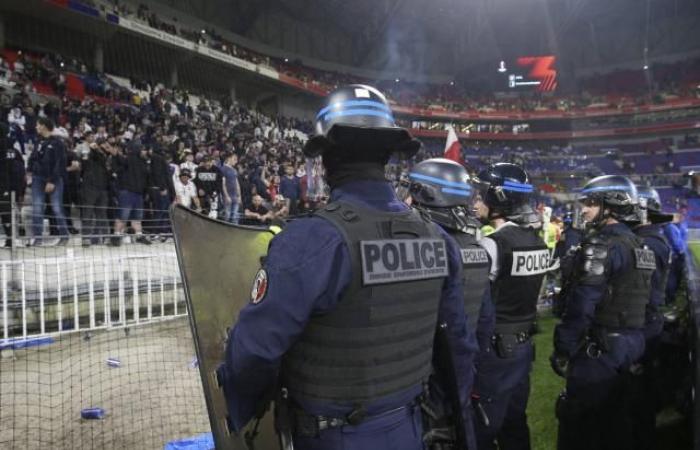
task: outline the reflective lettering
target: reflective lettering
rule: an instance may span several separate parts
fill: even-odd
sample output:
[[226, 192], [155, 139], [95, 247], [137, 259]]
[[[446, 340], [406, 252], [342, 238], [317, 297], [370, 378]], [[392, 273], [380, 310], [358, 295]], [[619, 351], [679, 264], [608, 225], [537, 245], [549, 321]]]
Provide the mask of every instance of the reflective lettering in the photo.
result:
[[410, 239], [394, 240], [389, 239], [385, 240], [361, 241], [360, 246], [363, 274], [363, 284], [375, 284], [443, 277], [448, 275], [445, 242], [440, 239]]
[[383, 263], [387, 270], [391, 271], [396, 270], [399, 266], [399, 257], [397, 249], [394, 245], [389, 245], [384, 246], [382, 250], [382, 259]]
[[420, 248], [420, 244], [417, 242], [413, 242], [412, 246], [413, 248], [413, 253], [415, 260], [416, 268], [419, 269], [422, 267], [421, 260]]
[[549, 270], [549, 264], [550, 255], [549, 250], [545, 249], [541, 250], [535, 250], [525, 251], [513, 250], [513, 261], [511, 271], [511, 276], [530, 276], [542, 274]]
[[435, 252], [436, 266], [438, 267], [442, 267], [447, 265], [446, 262], [446, 255], [444, 242], [438, 242], [440, 243], [435, 243]]
[[426, 268], [430, 268], [434, 267], [435, 263], [435, 258], [432, 256], [429, 257], [425, 254], [429, 251], [434, 254], [433, 246], [429, 243], [424, 243], [421, 247], [420, 257], [423, 263]]
[[366, 255], [365, 264], [367, 272], [373, 272], [373, 267], [375, 262], [379, 261], [380, 257], [380, 249], [378, 245], [370, 244], [366, 244], [363, 248], [363, 256]]

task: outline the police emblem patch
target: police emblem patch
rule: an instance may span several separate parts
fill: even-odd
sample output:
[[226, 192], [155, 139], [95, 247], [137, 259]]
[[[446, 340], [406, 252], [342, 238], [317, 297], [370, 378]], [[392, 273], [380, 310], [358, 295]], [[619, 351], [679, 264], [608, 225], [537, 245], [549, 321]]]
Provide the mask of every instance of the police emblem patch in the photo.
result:
[[478, 248], [473, 248], [471, 249], [460, 249], [461, 256], [463, 264], [468, 265], [481, 265], [489, 263], [488, 256], [486, 250]]
[[511, 276], [531, 276], [543, 274], [550, 270], [549, 263], [550, 254], [548, 249], [541, 249], [543, 250], [520, 251], [514, 250], [511, 271]]
[[364, 285], [382, 284], [387, 283], [419, 280], [443, 277], [448, 276], [448, 265], [445, 241], [438, 239], [402, 239], [400, 240], [381, 240], [361, 241], [362, 279]]
[[645, 248], [642, 249], [634, 248], [636, 263], [636, 268], [646, 270], [656, 270], [656, 260], [653, 251], [649, 250]]
[[268, 285], [268, 277], [265, 269], [260, 269], [257, 273], [254, 279], [253, 285], [251, 291], [251, 303], [256, 304], [260, 303], [264, 298], [266, 294]]

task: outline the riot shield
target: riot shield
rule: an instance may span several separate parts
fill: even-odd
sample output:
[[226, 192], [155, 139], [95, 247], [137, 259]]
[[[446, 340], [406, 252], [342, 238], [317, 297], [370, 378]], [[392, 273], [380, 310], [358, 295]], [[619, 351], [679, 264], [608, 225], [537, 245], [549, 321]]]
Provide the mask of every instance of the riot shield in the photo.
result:
[[[265, 255], [273, 234], [270, 230], [235, 225], [208, 218], [181, 206], [173, 206], [170, 211], [178, 259], [184, 287], [193, 337], [214, 440], [217, 450], [253, 450], [246, 442], [244, 437], [251, 424], [238, 434], [230, 433], [227, 423], [227, 407], [223, 392], [217, 380], [216, 371], [223, 359], [228, 330], [236, 320], [241, 309], [249, 303], [252, 280], [260, 266], [261, 257]], [[259, 424], [259, 435], [255, 442], [255, 450], [277, 450], [279, 445], [273, 425], [272, 413], [268, 412]]]

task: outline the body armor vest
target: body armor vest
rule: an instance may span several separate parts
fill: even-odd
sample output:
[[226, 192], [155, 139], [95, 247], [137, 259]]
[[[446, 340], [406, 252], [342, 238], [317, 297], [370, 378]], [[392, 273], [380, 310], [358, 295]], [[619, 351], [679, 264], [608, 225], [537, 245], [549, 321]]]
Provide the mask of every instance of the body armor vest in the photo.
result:
[[671, 247], [661, 228], [656, 225], [647, 225], [636, 228], [634, 233], [646, 242], [650, 240], [658, 240], [667, 250], [667, 255], [659, 254], [655, 252], [657, 268], [652, 277], [651, 287], [650, 306], [657, 307], [665, 303], [666, 292], [665, 292], [670, 270], [672, 255]]
[[459, 244], [463, 268], [464, 298], [465, 311], [467, 315], [468, 330], [472, 330], [476, 329], [484, 294], [489, 285], [490, 260], [486, 251], [477, 242], [474, 236], [469, 234], [450, 230], [449, 233]]
[[504, 226], [488, 237], [497, 243], [499, 268], [498, 276], [492, 285], [492, 296], [496, 311], [496, 333], [512, 333], [527, 332], [531, 330], [536, 318], [536, 307], [543, 279], [549, 267], [550, 253], [544, 242], [538, 235], [536, 230], [517, 226]]
[[622, 251], [629, 253], [632, 264], [621, 273], [604, 281], [607, 285], [607, 294], [604, 300], [597, 305], [594, 317], [594, 324], [609, 328], [641, 328], [645, 325], [646, 307], [649, 302], [651, 289], [651, 277], [656, 267], [654, 253], [645, 248], [641, 239], [633, 235], [607, 235], [608, 253], [612, 244], [617, 243], [622, 247]]
[[447, 244], [437, 227], [416, 211], [392, 212], [365, 209], [353, 204], [334, 202], [314, 214], [331, 222], [343, 236], [351, 257], [353, 278], [333, 311], [312, 317], [301, 336], [285, 356], [282, 368], [282, 380], [293, 398], [315, 399], [355, 405], [406, 389], [426, 381], [430, 374], [439, 305], [444, 278], [448, 275]]

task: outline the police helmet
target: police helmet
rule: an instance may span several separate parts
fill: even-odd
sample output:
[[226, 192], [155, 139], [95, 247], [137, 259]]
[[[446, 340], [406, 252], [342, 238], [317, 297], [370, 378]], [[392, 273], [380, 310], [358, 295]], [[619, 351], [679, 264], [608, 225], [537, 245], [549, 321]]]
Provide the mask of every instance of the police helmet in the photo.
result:
[[489, 209], [489, 218], [503, 217], [518, 223], [534, 224], [541, 221], [539, 215], [530, 207], [529, 202], [531, 195], [534, 191], [534, 187], [529, 181], [529, 177], [522, 167], [511, 163], [497, 163], [491, 165], [479, 174], [474, 181], [480, 189], [483, 201]]
[[470, 178], [465, 168], [460, 164], [451, 160], [440, 158], [433, 158], [422, 162], [416, 165], [409, 174], [409, 191], [414, 204], [417, 208], [428, 212], [432, 220], [447, 228], [458, 230], [466, 233], [475, 234], [480, 227], [480, 223], [473, 213], [471, 206], [473, 198], [473, 191]]
[[411, 196], [414, 203], [428, 207], [434, 207], [447, 208], [468, 205], [472, 197], [472, 188], [470, 178], [465, 168], [460, 164], [452, 160], [441, 158], [433, 158], [421, 162], [413, 167], [409, 175]]
[[315, 132], [304, 146], [304, 154], [308, 157], [322, 156], [328, 152], [341, 153], [343, 157], [358, 160], [378, 160], [386, 162], [393, 151], [408, 159], [420, 149], [420, 142], [414, 139], [407, 130], [396, 125], [391, 109], [383, 94], [371, 86], [355, 84], [339, 88], [327, 96], [324, 106], [316, 115]]
[[627, 177], [620, 175], [603, 175], [590, 180], [583, 188], [579, 197], [579, 202], [584, 203], [592, 201], [597, 203], [602, 207], [598, 217], [593, 221], [594, 225], [609, 217], [621, 222], [635, 223], [640, 221], [638, 206], [639, 207], [638, 193], [635, 185]]
[[671, 214], [664, 214], [662, 211], [661, 199], [657, 190], [647, 186], [638, 186], [637, 190], [642, 218], [643, 222], [649, 221], [653, 223], [663, 223], [672, 221], [673, 217]]

